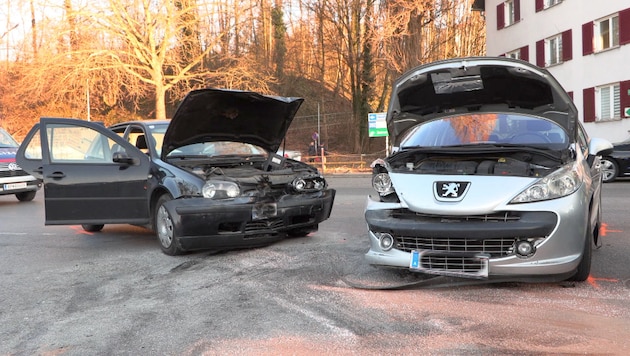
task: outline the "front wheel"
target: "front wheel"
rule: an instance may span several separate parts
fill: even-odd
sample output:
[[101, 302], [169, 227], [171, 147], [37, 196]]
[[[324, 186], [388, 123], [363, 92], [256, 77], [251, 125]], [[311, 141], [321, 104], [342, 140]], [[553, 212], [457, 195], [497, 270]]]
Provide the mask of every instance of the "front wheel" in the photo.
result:
[[81, 225], [84, 230], [84, 231], [91, 232], [97, 232], [101, 231], [104, 227], [104, 225], [102, 224], [83, 224]]
[[162, 251], [166, 254], [173, 256], [182, 254], [184, 252], [180, 246], [180, 242], [175, 233], [173, 220], [169, 212], [164, 206], [164, 204], [172, 199], [169, 194], [164, 194], [157, 201], [154, 214], [154, 230], [160, 243]]
[[606, 183], [614, 181], [618, 175], [618, 166], [615, 161], [610, 158], [601, 158], [600, 165], [601, 165], [602, 181]]
[[593, 237], [594, 239], [593, 231], [591, 228], [590, 224], [588, 224], [585, 239], [582, 256], [582, 258], [577, 268], [576, 272], [568, 281], [574, 281], [581, 282], [586, 281], [590, 274], [591, 266]]
[[36, 194], [36, 191], [26, 191], [28, 192], [23, 192], [15, 194], [16, 198], [20, 201], [22, 202], [31, 201], [35, 198]]

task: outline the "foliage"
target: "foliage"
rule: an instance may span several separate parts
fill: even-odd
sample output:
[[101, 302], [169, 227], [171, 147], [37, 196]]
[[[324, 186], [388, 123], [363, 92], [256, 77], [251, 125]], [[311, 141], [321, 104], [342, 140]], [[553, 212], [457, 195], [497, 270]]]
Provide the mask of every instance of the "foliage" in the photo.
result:
[[[318, 129], [323, 141], [339, 150], [358, 153], [383, 148], [380, 139], [366, 138], [366, 112], [384, 111], [392, 80], [405, 71], [417, 65], [443, 58], [485, 54], [485, 33], [483, 17], [470, 11], [471, 0], [182, 0], [106, 0], [83, 6], [79, 0], [55, 0], [39, 3], [34, 0], [9, 0], [9, 13], [20, 13], [29, 28], [20, 27], [7, 17], [4, 29], [0, 29], [0, 47], [5, 55], [0, 62], [0, 124], [21, 137], [41, 115], [75, 117], [110, 123], [138, 117], [163, 118], [172, 115], [179, 101], [189, 90], [202, 87], [217, 87], [257, 91], [269, 94], [301, 96], [307, 98], [294, 123], [299, 129], [290, 131], [288, 140], [297, 145]], [[22, 14], [20, 9], [33, 9]]]

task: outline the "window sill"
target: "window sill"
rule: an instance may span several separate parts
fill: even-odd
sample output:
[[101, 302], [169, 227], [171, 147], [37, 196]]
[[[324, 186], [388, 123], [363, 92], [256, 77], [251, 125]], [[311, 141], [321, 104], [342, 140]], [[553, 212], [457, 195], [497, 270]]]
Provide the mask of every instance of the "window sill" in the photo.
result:
[[597, 123], [602, 123], [611, 122], [620, 121], [623, 119], [619, 117], [615, 117], [615, 118], [602, 119], [596, 118], [594, 122]]
[[600, 49], [600, 50], [595, 49], [593, 53], [595, 55], [599, 54], [604, 53], [615, 50], [620, 48], [620, 46], [618, 45], [604, 49]]

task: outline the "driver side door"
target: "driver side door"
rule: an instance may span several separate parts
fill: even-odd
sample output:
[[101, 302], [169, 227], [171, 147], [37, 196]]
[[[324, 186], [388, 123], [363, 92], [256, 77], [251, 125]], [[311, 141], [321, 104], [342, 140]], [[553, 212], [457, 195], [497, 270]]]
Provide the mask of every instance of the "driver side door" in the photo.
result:
[[149, 157], [122, 138], [101, 124], [82, 120], [53, 118], [43, 118], [29, 132], [17, 153], [16, 160], [23, 169], [43, 181], [45, 200], [45, 225], [87, 224], [149, 224], [149, 207], [146, 186], [150, 163]]

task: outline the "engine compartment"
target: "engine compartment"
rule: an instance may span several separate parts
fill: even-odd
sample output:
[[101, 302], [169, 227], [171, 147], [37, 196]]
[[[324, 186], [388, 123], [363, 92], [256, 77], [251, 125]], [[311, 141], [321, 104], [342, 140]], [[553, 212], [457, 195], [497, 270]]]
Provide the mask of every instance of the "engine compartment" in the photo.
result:
[[[497, 152], [478, 154], [430, 153], [422, 152], [402, 152], [393, 155], [385, 160], [391, 171], [398, 173], [451, 175], [481, 175], [504, 176], [537, 177], [543, 177], [557, 169], [565, 161], [559, 157], [533, 152]], [[382, 169], [375, 165], [375, 170]]]

